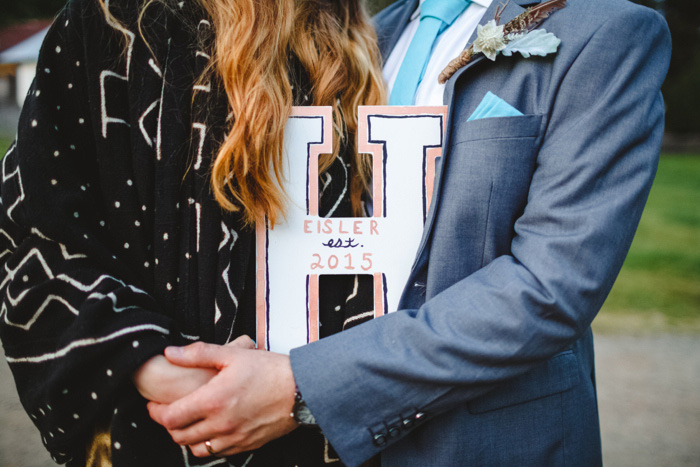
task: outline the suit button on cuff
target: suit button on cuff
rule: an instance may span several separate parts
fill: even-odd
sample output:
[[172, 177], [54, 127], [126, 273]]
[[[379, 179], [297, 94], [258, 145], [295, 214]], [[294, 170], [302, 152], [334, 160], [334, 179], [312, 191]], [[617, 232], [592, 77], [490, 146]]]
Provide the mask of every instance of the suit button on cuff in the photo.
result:
[[373, 442], [376, 446], [381, 447], [386, 445], [387, 443], [387, 439], [386, 435], [379, 433], [374, 435]]
[[400, 427], [398, 426], [392, 426], [389, 430], [388, 432], [388, 436], [391, 438], [398, 438], [400, 434]]

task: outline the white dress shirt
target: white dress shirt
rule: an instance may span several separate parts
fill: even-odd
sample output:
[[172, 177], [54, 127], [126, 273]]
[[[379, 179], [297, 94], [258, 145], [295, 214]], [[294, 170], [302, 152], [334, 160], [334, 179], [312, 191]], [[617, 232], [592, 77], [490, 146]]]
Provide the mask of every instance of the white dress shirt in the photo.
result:
[[[443, 95], [445, 85], [438, 84], [438, 76], [451, 60], [455, 58], [465, 49], [470, 38], [493, 0], [473, 0], [469, 6], [438, 38], [434, 46], [431, 57], [422, 80], [418, 87], [415, 100], [415, 105], [424, 106], [436, 106], [443, 105]], [[387, 60], [384, 67], [383, 74], [390, 93], [410, 44], [418, 28], [420, 20], [420, 5], [405, 29]]]

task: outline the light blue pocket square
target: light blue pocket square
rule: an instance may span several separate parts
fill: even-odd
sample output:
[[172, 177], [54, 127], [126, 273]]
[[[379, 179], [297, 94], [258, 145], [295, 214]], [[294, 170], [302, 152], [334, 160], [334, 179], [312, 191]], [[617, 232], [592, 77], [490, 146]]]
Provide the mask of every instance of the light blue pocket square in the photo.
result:
[[485, 96], [472, 114], [468, 119], [468, 121], [487, 118], [499, 117], [522, 116], [523, 114], [515, 108], [494, 94], [489, 91]]

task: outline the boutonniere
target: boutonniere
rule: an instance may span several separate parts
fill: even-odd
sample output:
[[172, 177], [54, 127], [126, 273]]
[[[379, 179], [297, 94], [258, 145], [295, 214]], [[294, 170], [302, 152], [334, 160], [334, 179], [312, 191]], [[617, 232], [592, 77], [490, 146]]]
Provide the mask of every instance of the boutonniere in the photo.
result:
[[494, 62], [499, 53], [506, 56], [510, 56], [514, 53], [520, 53], [525, 59], [533, 55], [544, 56], [551, 53], [555, 53], [561, 41], [555, 35], [544, 30], [536, 30], [534, 29], [555, 11], [564, 7], [567, 0], [550, 0], [530, 8], [504, 25], [498, 24], [507, 3], [496, 9], [495, 18], [484, 25], [477, 26], [477, 37], [473, 43], [456, 58], [450, 62], [437, 79], [443, 85], [456, 71], [465, 66], [478, 54], [482, 54]]

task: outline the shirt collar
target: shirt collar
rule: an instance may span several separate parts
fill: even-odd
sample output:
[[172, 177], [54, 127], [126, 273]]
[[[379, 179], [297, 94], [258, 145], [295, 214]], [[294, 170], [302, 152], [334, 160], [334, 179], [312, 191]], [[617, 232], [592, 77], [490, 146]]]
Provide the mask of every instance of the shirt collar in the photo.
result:
[[[476, 4], [482, 7], [487, 8], [490, 6], [493, 0], [471, 0], [471, 3]], [[416, 19], [420, 16], [420, 5], [418, 7], [413, 14], [410, 19], [412, 21]], [[425, 0], [420, 0], [420, 4], [422, 4]]]

